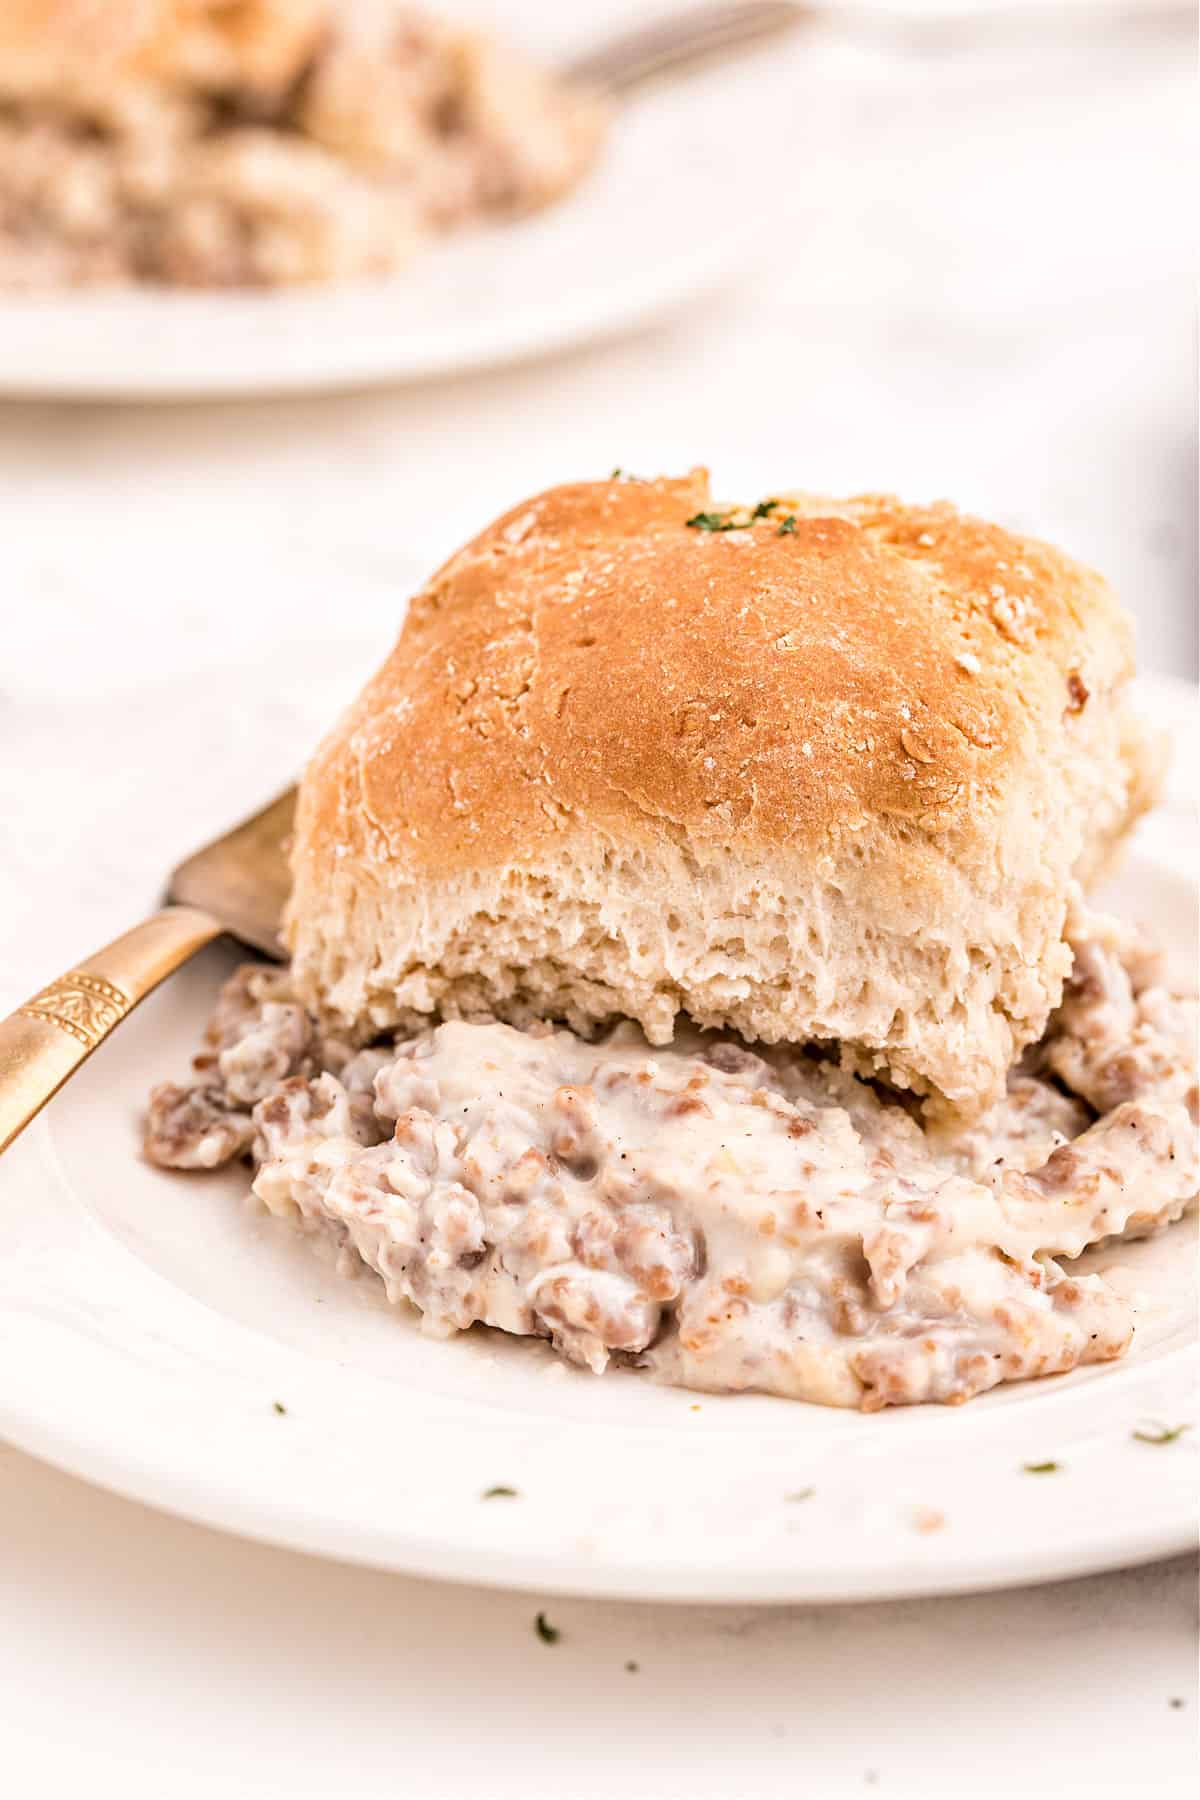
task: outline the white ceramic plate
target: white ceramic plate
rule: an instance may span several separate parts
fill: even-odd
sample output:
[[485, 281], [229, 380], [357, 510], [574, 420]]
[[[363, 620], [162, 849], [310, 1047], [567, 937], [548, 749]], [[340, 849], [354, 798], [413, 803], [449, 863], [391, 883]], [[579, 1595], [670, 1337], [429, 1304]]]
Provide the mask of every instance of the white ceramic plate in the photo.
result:
[[[961, 1409], [919, 1408], [866, 1417], [756, 1396], [706, 1397], [656, 1387], [627, 1372], [598, 1379], [558, 1364], [543, 1346], [477, 1330], [447, 1344], [423, 1340], [412, 1317], [386, 1307], [373, 1280], [344, 1281], [286, 1228], [247, 1209], [244, 1174], [196, 1179], [157, 1173], [138, 1160], [138, 1114], [149, 1082], [185, 1068], [213, 994], [234, 955], [215, 949], [150, 1000], [0, 1162], [0, 1433], [71, 1471], [153, 1504], [260, 1539], [406, 1571], [553, 1591], [696, 1600], [823, 1601], [962, 1590], [1063, 1576], [1170, 1554], [1193, 1543], [1197, 1432], [1160, 1447], [1133, 1438], [1143, 1420], [1194, 1424], [1194, 1232], [1185, 1224], [1154, 1242], [1089, 1255], [1138, 1297], [1136, 1347], [1124, 1362], [1000, 1390]], [[1130, 863], [1115, 899], [1162, 930], [1182, 967], [1194, 966], [1195, 884], [1168, 823]], [[518, 1488], [519, 1498], [481, 1498], [494, 1484]], [[1057, 1471], [1031, 1475], [1022, 1465], [1050, 1460]]]
[[[787, 200], [780, 192], [783, 131], [799, 99], [797, 75], [772, 59], [756, 56], [734, 67], [647, 92], [623, 109], [602, 162], [573, 196], [533, 218], [433, 244], [391, 280], [278, 293], [83, 292], [63, 297], [0, 298], [0, 394], [141, 399], [263, 393], [425, 378], [547, 354], [635, 328], [689, 301], [741, 267], [768, 221], [781, 230]], [[756, 104], [738, 103], [753, 78]]]

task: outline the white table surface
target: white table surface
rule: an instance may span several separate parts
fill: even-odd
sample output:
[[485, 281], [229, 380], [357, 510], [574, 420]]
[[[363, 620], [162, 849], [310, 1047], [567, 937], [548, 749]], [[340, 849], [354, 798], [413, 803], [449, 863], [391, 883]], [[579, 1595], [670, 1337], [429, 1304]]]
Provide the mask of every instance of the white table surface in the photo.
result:
[[[131, 885], [150, 899], [158, 869], [227, 816], [250, 768], [249, 800], [271, 787], [359, 669], [386, 646], [419, 573], [492, 512], [542, 483], [623, 465], [651, 473], [707, 460], [731, 497], [788, 484], [945, 495], [1056, 538], [1113, 574], [1137, 616], [1145, 665], [1190, 674], [1195, 659], [1194, 442], [1188, 216], [1191, 57], [1129, 46], [1028, 59], [995, 53], [950, 65], [823, 50], [838, 128], [797, 121], [795, 165], [780, 175], [805, 189], [804, 217], [726, 292], [668, 327], [536, 368], [393, 392], [199, 408], [0, 407], [0, 615], [0, 802], [8, 833], [0, 870], [0, 1005], [7, 1006], [128, 921]], [[532, 1634], [536, 1597], [440, 1587], [251, 1546], [145, 1511], [0, 1447], [0, 1791], [29, 1800], [84, 1791], [169, 1800], [204, 1794], [684, 1800], [858, 1795], [1190, 1794], [1196, 1745], [1195, 1569], [1190, 1560], [1007, 1595], [834, 1610], [731, 1611], [555, 1602], [553, 1649]], [[262, 698], [244, 672], [281, 653], [324, 675]], [[530, 35], [563, 38], [563, 12], [525, 0]], [[176, 695], [191, 734], [163, 732]]]

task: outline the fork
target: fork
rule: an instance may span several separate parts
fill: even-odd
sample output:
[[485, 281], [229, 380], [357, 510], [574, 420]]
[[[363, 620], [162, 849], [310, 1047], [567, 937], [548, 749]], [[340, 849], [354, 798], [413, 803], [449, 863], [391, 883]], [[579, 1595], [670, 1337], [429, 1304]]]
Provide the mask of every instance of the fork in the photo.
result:
[[285, 957], [279, 926], [290, 883], [286, 854], [297, 795], [293, 786], [268, 805], [182, 862], [169, 877], [164, 905], [150, 917], [49, 984], [0, 1023], [0, 1149], [4, 1150], [88, 1057], [154, 988], [209, 943], [226, 933], [273, 959]]
[[559, 66], [563, 77], [619, 96], [659, 77], [805, 27], [816, 27], [835, 37], [891, 48], [935, 53], [993, 46], [1034, 47], [1055, 42], [1094, 44], [1098, 38], [1183, 36], [1195, 32], [1195, 6], [1182, 0], [999, 0], [995, 4], [966, 10], [947, 5], [908, 9], [854, 0], [716, 0], [712, 3], [685, 7], [606, 40]]
[[[0, 1023], [0, 1153], [5, 1149], [67, 1080], [149, 992], [205, 946], [225, 932], [276, 960], [285, 955], [278, 929], [290, 884], [285, 851], [294, 811], [295, 791], [292, 787], [250, 818], [190, 857], [171, 875], [162, 909], [48, 985]], [[651, 79], [811, 23], [916, 48], [949, 48], [999, 37], [1029, 39], [1095, 28], [1158, 33], [1190, 26], [1193, 11], [1174, 0], [1106, 0], [1086, 10], [1057, 1], [1047, 6], [999, 6], [970, 14], [898, 14], [870, 4], [835, 6], [828, 0], [739, 0], [690, 7], [601, 44], [565, 65], [560, 73], [613, 93], [623, 93]]]

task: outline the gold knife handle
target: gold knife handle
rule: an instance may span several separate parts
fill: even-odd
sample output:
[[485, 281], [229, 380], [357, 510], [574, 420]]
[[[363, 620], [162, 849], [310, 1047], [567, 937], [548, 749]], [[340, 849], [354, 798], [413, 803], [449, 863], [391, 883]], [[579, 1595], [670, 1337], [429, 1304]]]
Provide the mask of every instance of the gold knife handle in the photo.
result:
[[94, 1050], [162, 980], [222, 932], [217, 920], [197, 908], [169, 905], [54, 981], [0, 1023], [0, 1153], [5, 1149]]

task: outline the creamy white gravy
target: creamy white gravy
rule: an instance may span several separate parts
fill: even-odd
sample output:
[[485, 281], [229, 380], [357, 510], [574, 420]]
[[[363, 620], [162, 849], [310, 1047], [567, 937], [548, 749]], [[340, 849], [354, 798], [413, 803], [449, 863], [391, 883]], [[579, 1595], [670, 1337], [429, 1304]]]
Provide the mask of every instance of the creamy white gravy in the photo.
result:
[[1075, 979], [1051, 1032], [994, 1112], [968, 1129], [921, 1125], [907, 1106], [833, 1064], [792, 1048], [754, 1050], [709, 1034], [681, 1035], [670, 1049], [653, 1049], [627, 1024], [597, 1044], [563, 1030], [519, 1031], [502, 1024], [446, 1022], [402, 1043], [358, 1052], [319, 1039], [278, 971], [242, 970], [222, 996], [196, 1086], [154, 1090], [146, 1151], [166, 1166], [209, 1167], [248, 1151], [255, 1161], [254, 1192], [271, 1212], [327, 1236], [383, 1278], [390, 1299], [418, 1307], [425, 1331], [444, 1336], [477, 1323], [548, 1338], [566, 1358], [600, 1373], [614, 1358], [686, 1388], [759, 1391], [866, 1409], [920, 1400], [961, 1401], [998, 1383], [1121, 1355], [1132, 1334], [1130, 1307], [1098, 1275], [1074, 1276], [1060, 1264], [1097, 1240], [1163, 1228], [1196, 1196], [1194, 1012], [1162, 988], [1144, 944], [1110, 922], [1090, 917], [1078, 926]]

